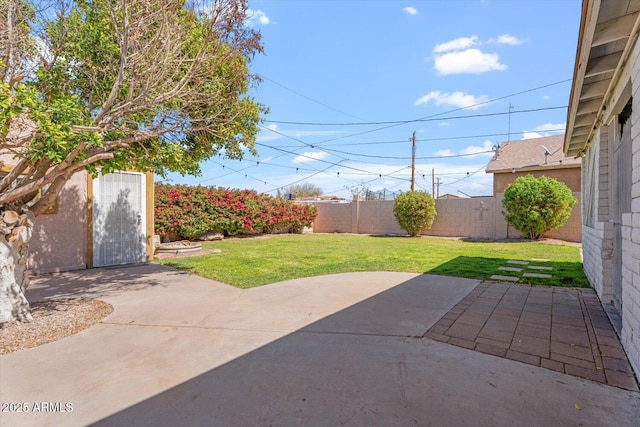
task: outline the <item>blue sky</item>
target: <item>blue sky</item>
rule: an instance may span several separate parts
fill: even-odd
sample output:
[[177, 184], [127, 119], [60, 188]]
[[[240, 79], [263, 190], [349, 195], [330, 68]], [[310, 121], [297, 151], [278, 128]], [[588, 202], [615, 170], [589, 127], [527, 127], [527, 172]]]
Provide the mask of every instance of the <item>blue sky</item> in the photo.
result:
[[202, 177], [170, 175], [171, 182], [251, 189], [273, 195], [296, 183], [309, 182], [322, 188], [325, 194], [350, 198], [351, 188], [363, 187], [375, 190], [406, 191], [410, 190], [411, 134], [416, 131], [416, 188], [431, 192], [431, 170], [441, 182], [440, 194], [491, 195], [493, 177], [483, 171], [492, 155], [491, 147], [504, 141], [563, 133], [576, 48], [581, 4], [579, 0], [498, 1], [464, 0], [434, 1], [255, 1], [250, 2], [250, 25], [262, 33], [265, 54], [255, 58], [250, 69], [264, 79], [261, 84], [251, 90], [251, 96], [270, 109], [257, 138], [257, 156], [247, 155], [241, 162], [216, 157], [202, 165]]

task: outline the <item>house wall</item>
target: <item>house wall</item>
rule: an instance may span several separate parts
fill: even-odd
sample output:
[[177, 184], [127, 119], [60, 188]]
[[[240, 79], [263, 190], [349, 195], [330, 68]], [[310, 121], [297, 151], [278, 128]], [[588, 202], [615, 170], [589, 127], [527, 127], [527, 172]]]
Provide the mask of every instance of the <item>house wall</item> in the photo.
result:
[[541, 176], [548, 176], [566, 184], [572, 192], [581, 192], [581, 175], [580, 168], [572, 167], [574, 168], [527, 171], [499, 173], [498, 172], [494, 173], [494, 194], [504, 193], [507, 186], [516, 179], [521, 176], [532, 175], [537, 178]]
[[[582, 185], [584, 198], [583, 213], [583, 256], [585, 273], [596, 290], [603, 304], [611, 304], [613, 297], [614, 267], [613, 262], [614, 246], [613, 211], [611, 190], [617, 173], [621, 173], [613, 159], [614, 126], [601, 126], [587, 151], [582, 168], [583, 172]], [[629, 73], [633, 100], [631, 120], [632, 157], [631, 162], [631, 212], [623, 213], [621, 218], [622, 246], [622, 270], [621, 323], [620, 339], [636, 375], [640, 377], [640, 60], [640, 46], [636, 43], [630, 60], [631, 68]], [[618, 92], [629, 82], [623, 79], [614, 90]]]
[[30, 242], [30, 268], [33, 273], [41, 273], [85, 269], [87, 265], [87, 174], [83, 171], [73, 175], [63, 188], [57, 198], [57, 212], [53, 214], [44, 214], [37, 217], [32, 238]]
[[622, 236], [623, 240], [622, 249], [622, 325], [621, 340], [636, 374], [640, 377], [640, 44], [635, 42], [631, 60], [631, 83], [633, 100], [631, 121], [632, 157], [631, 213], [622, 213]]
[[613, 297], [612, 275], [613, 271], [613, 227], [610, 220], [609, 179], [609, 137], [610, 131], [608, 127], [603, 127], [588, 150], [582, 163], [583, 187], [582, 216], [583, 262], [585, 274], [596, 291], [601, 301], [605, 304], [611, 304]]
[[[502, 213], [502, 204], [503, 194], [496, 197], [487, 197], [456, 199], [436, 199], [437, 216], [432, 227], [424, 235], [448, 237], [465, 237], [491, 239], [516, 238], [521, 237], [520, 233], [507, 224]], [[397, 225], [393, 212], [394, 201], [355, 201], [350, 203], [336, 204], [317, 203], [318, 216], [314, 222], [313, 231], [319, 233], [348, 233], [402, 235], [407, 233]], [[570, 241], [581, 241], [581, 233], [580, 204], [578, 203], [566, 225], [548, 236], [554, 238]], [[581, 199], [579, 193], [574, 193], [577, 199]]]

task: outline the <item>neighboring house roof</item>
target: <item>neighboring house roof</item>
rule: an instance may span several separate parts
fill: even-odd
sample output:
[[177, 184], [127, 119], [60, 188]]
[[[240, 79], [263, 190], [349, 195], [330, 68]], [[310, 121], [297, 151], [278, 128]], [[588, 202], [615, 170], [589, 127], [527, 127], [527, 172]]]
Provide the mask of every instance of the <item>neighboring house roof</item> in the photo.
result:
[[601, 123], [607, 123], [612, 114], [618, 114], [623, 107], [620, 103], [625, 102], [631, 95], [631, 86], [621, 86], [618, 92], [612, 90], [625, 73], [630, 73], [629, 60], [633, 50], [633, 46], [640, 32], [640, 0], [613, 1], [583, 0], [578, 42], [567, 119], [567, 128], [563, 151], [569, 156], [578, 156], [584, 153], [586, 148], [593, 139], [594, 132]]
[[[490, 161], [485, 171], [489, 173], [512, 172], [515, 168], [515, 171], [552, 169], [581, 167], [581, 160], [571, 157], [566, 157], [562, 149], [564, 137], [563, 135], [554, 136], [503, 142], [499, 148], [497, 156]], [[551, 153], [547, 156], [545, 165], [545, 147]]]
[[447, 193], [445, 194], [441, 195], [437, 198], [442, 199], [459, 199], [463, 198], [459, 196], [454, 194]]

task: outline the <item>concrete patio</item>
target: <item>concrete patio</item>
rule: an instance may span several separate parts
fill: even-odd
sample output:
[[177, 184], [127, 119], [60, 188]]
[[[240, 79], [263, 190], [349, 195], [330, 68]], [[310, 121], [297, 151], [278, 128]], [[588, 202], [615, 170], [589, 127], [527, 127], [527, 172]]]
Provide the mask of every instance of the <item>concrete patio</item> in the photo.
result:
[[[504, 284], [490, 284], [466, 279], [404, 273], [352, 273], [293, 280], [244, 291], [154, 264], [120, 268], [100, 269], [38, 277], [28, 295], [30, 299], [81, 297], [103, 299], [116, 308], [104, 321], [72, 337], [21, 352], [0, 356], [1, 402], [59, 402], [72, 404], [73, 412], [0, 413], [1, 426], [86, 425], [216, 425], [225, 426], [270, 425], [507, 425], [636, 425], [640, 414], [640, 393], [603, 383], [443, 342], [454, 322], [472, 303], [468, 299], [504, 290]], [[448, 315], [449, 326], [437, 323]], [[477, 344], [477, 336], [467, 340]]]

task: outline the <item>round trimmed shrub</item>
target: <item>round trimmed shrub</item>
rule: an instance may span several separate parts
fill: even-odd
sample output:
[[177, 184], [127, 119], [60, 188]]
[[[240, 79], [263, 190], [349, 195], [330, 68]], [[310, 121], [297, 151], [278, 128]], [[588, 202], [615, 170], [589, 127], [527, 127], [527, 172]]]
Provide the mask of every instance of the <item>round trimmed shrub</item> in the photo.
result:
[[530, 175], [518, 178], [506, 187], [504, 194], [503, 206], [506, 210], [505, 217], [508, 223], [521, 232], [526, 238], [537, 240], [547, 232], [557, 229], [566, 223], [572, 212], [573, 207], [577, 202], [570, 189], [563, 183], [549, 177], [544, 176], [537, 178]]
[[408, 233], [411, 237], [415, 237], [421, 232], [430, 229], [435, 219], [436, 215], [435, 200], [428, 193], [421, 191], [412, 191], [400, 195], [396, 197], [394, 207], [394, 215], [400, 227]]

